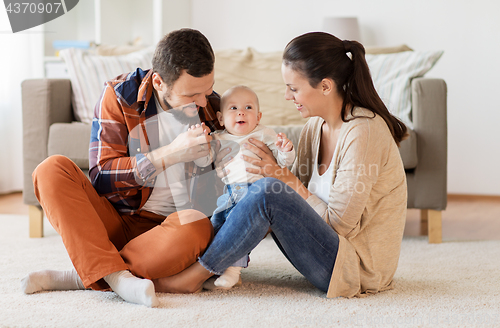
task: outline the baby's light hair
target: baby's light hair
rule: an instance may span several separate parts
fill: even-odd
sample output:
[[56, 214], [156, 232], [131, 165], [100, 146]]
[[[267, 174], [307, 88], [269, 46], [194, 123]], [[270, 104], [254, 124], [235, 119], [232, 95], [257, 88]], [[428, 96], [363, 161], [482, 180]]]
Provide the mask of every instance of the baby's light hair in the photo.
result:
[[236, 85], [226, 90], [221, 97], [220, 107], [222, 112], [222, 110], [225, 106], [226, 101], [227, 99], [235, 90], [242, 89], [249, 91], [254, 94], [256, 102], [258, 113], [260, 110], [260, 106], [258, 97], [256, 93], [250, 88], [244, 85]]

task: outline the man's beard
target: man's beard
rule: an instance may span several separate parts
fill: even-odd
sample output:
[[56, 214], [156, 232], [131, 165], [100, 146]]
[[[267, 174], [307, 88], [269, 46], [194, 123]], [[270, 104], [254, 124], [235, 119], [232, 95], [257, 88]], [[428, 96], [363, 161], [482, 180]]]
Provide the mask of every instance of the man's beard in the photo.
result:
[[[181, 107], [177, 109], [174, 109], [167, 101], [165, 95], [162, 99], [164, 105], [168, 108], [167, 112], [172, 114], [175, 119], [182, 124], [187, 125], [195, 125], [200, 123], [201, 122], [198, 114], [192, 117], [187, 116], [182, 109], [190, 105], [181, 106]], [[198, 111], [200, 110], [200, 106], [197, 106]]]

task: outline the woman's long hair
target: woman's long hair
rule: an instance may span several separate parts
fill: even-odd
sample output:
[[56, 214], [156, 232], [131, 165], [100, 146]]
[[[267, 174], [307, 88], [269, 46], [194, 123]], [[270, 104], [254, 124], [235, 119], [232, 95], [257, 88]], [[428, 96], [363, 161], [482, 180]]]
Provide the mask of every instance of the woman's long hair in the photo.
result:
[[407, 128], [403, 122], [390, 113], [375, 89], [365, 57], [365, 50], [362, 44], [356, 41], [342, 40], [330, 34], [322, 32], [310, 32], [297, 37], [288, 43], [283, 54], [283, 61], [285, 65], [300, 73], [308, 79], [310, 85], [314, 88], [325, 78], [331, 78], [337, 86], [337, 90], [343, 98], [341, 113], [342, 120], [347, 123], [346, 114], [347, 107], [351, 105], [351, 115], [355, 106], [365, 108], [382, 117], [388, 126], [393, 137], [398, 146], [407, 135]]

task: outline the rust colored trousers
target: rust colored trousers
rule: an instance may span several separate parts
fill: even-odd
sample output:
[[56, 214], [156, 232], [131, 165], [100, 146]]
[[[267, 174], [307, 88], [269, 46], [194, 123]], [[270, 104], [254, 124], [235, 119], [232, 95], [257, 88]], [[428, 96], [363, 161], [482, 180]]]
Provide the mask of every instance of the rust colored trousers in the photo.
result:
[[51, 224], [60, 235], [70, 258], [85, 287], [100, 290], [110, 289], [102, 278], [111, 273], [122, 270], [129, 270], [137, 277], [152, 279], [170, 276], [180, 272], [195, 262], [208, 246], [214, 236], [211, 221], [203, 213], [193, 210], [185, 210], [171, 214], [167, 217], [144, 211], [131, 215], [120, 214], [105, 197], [99, 195], [83, 172], [69, 158], [59, 155], [55, 155], [48, 158], [35, 169], [33, 176], [35, 193]]

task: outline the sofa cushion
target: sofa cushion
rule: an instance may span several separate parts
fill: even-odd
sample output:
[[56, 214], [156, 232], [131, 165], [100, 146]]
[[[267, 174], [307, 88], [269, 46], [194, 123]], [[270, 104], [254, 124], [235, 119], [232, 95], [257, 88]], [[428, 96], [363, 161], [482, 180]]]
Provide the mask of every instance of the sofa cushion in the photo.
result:
[[60, 51], [60, 57], [65, 61], [72, 86], [72, 99], [75, 118], [79, 121], [86, 123], [91, 123], [93, 116], [93, 110], [103, 90], [105, 82], [121, 74], [132, 71], [139, 67], [143, 69], [150, 69], [153, 52], [152, 47], [124, 55], [116, 56], [102, 56], [94, 55], [85, 50], [72, 48], [66, 49]]
[[413, 78], [421, 77], [431, 69], [442, 55], [444, 51], [405, 51], [405, 52], [386, 54], [366, 54], [366, 58], [375, 87], [379, 95], [391, 113], [402, 120], [408, 127], [412, 127], [411, 112], [411, 82]]
[[89, 147], [91, 131], [91, 125], [86, 123], [78, 122], [71, 123], [55, 123], [50, 126], [48, 142], [48, 156], [58, 154], [63, 155], [71, 159], [78, 166], [82, 169], [89, 169]]

